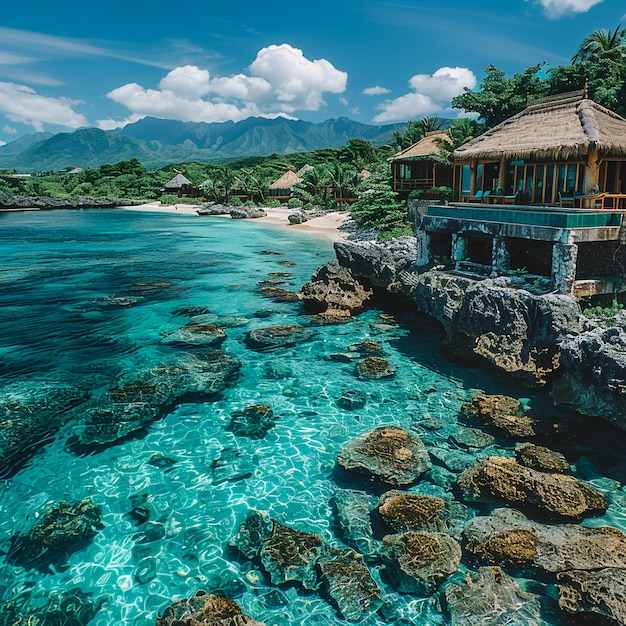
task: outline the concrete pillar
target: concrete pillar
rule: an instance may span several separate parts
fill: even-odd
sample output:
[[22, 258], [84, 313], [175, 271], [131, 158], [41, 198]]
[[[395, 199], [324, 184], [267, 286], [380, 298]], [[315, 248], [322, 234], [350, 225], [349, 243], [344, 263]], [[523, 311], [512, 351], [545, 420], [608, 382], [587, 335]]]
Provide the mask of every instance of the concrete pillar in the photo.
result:
[[554, 289], [560, 293], [572, 293], [576, 275], [576, 267], [578, 247], [576, 244], [571, 244], [555, 243], [553, 247], [551, 276]]
[[497, 276], [503, 274], [510, 269], [510, 257], [508, 249], [508, 242], [506, 238], [501, 236], [494, 236], [492, 244], [492, 268], [493, 274]]
[[431, 259], [431, 237], [428, 232], [421, 230], [417, 230], [416, 235], [416, 241], [417, 253], [414, 265], [418, 267], [422, 267], [430, 263]]
[[453, 262], [455, 263], [455, 269], [460, 269], [460, 264], [467, 256], [467, 241], [466, 237], [460, 234], [452, 234], [451, 257]]

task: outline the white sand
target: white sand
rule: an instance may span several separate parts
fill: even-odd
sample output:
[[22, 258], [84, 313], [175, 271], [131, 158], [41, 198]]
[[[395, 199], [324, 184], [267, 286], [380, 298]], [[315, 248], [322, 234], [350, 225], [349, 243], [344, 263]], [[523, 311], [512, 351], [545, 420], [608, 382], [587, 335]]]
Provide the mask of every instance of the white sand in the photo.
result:
[[[349, 219], [349, 213], [344, 211], [330, 212], [322, 216], [311, 219], [303, 224], [290, 225], [287, 217], [295, 211], [287, 208], [263, 208], [267, 215], [262, 218], [255, 218], [250, 221], [281, 226], [287, 226], [293, 229], [322, 234], [333, 240], [345, 239], [347, 235], [338, 230], [341, 225]], [[126, 210], [175, 213], [182, 215], [193, 215], [200, 219], [231, 218], [228, 216], [198, 216], [196, 212], [201, 205], [182, 204], [170, 205], [162, 205], [157, 201], [135, 206], [122, 207]]]

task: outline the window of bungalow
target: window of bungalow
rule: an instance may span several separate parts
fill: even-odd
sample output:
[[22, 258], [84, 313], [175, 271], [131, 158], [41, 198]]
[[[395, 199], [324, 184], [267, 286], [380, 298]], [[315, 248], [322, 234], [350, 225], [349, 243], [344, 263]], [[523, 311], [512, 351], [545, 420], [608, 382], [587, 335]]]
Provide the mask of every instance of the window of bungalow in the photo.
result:
[[476, 192], [484, 190], [483, 189], [483, 170], [484, 168], [482, 163], [481, 163], [476, 166], [476, 181], [475, 190]]
[[599, 180], [602, 185], [602, 189], [600, 190], [610, 193], [626, 193], [626, 161], [606, 161], [601, 166]]
[[543, 194], [545, 167], [544, 165], [537, 165], [535, 168], [535, 181], [533, 195], [533, 202], [537, 202], [540, 203], [544, 202], [544, 198]]
[[469, 165], [456, 165], [454, 175], [455, 176], [454, 183], [454, 198], [457, 202], [464, 196], [469, 196], [471, 192], [471, 170]]
[[524, 191], [526, 196], [526, 200], [530, 202], [533, 201], [533, 186], [535, 170], [535, 165], [530, 165], [525, 168], [525, 182]]
[[555, 166], [551, 164], [545, 166], [545, 184], [543, 201], [548, 204], [551, 204], [555, 202], [554, 193], [554, 186]]

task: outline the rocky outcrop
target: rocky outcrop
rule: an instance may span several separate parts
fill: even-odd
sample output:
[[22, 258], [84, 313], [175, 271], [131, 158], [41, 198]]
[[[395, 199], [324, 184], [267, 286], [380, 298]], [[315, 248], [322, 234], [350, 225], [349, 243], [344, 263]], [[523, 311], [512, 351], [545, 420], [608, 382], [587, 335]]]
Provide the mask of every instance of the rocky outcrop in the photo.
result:
[[442, 533], [408, 532], [400, 535], [387, 535], [383, 540], [385, 546], [382, 554], [385, 564], [385, 574], [392, 586], [398, 591], [404, 593], [412, 593], [424, 596], [430, 595], [435, 591], [439, 584], [458, 569], [461, 559], [461, 549], [457, 541], [450, 536]]
[[396, 372], [396, 368], [389, 363], [386, 359], [375, 357], [369, 357], [357, 362], [356, 366], [358, 378], [362, 380], [368, 380], [387, 379], [393, 377]]
[[374, 286], [386, 288], [397, 281], [400, 272], [410, 269], [414, 263], [417, 255], [416, 238], [407, 236], [403, 236], [392, 240], [384, 245], [372, 241], [356, 242], [336, 242], [334, 246], [335, 252], [340, 265], [344, 268], [348, 268], [355, 277], [366, 277]]
[[243, 205], [245, 206], [231, 208], [229, 212], [232, 219], [254, 219], [259, 218], [266, 217], [267, 213], [261, 208], [253, 206], [247, 206]]
[[237, 603], [227, 598], [211, 594], [207, 594], [203, 591], [198, 591], [193, 597], [180, 600], [166, 608], [162, 616], [157, 618], [155, 626], [264, 626], [264, 624], [244, 615]]
[[345, 314], [353, 314], [363, 311], [367, 302], [371, 297], [373, 293], [372, 289], [366, 285], [366, 282], [354, 277], [350, 271], [333, 261], [323, 265], [316, 270], [310, 281], [303, 285], [301, 292], [301, 296], [305, 309], [309, 313], [332, 315], [338, 312]]
[[380, 498], [378, 511], [385, 523], [396, 532], [416, 530], [435, 532], [442, 532], [447, 530], [447, 526], [443, 517], [446, 510], [445, 501], [440, 498], [423, 495], [415, 493], [398, 491], [391, 491], [383, 494]]
[[469, 500], [487, 502], [504, 502], [533, 515], [555, 520], [574, 521], [603, 514], [609, 506], [605, 497], [590, 486], [570, 476], [561, 474], [541, 472], [521, 465], [513, 458], [495, 456], [478, 460], [472, 467], [466, 470], [459, 476], [457, 483], [464, 497]]
[[622, 625], [626, 623], [626, 569], [602, 569], [594, 571], [569, 571], [558, 575], [559, 603], [560, 608], [568, 613], [584, 613], [603, 616], [617, 625]]
[[568, 333], [581, 332], [584, 322], [575, 298], [561, 295], [535, 295], [524, 289], [512, 278], [476, 280], [435, 270], [418, 273], [410, 272], [416, 257], [415, 239], [403, 237], [386, 244], [367, 242], [336, 242], [335, 251], [340, 264], [351, 271], [354, 276], [368, 279], [374, 285], [395, 293], [401, 293], [416, 304], [417, 308], [440, 322], [447, 332], [446, 343], [457, 354], [483, 359], [500, 369], [510, 373], [530, 384], [543, 384], [559, 366], [559, 344]]
[[464, 551], [476, 559], [491, 564], [525, 565], [526, 571], [534, 571], [549, 578], [559, 573], [573, 570], [626, 569], [626, 535], [615, 527], [588, 527], [570, 524], [562, 525], [543, 524], [529, 519], [519, 511], [512, 509], [496, 509], [490, 515], [475, 517], [466, 525], [462, 532]]
[[526, 415], [524, 408], [518, 399], [502, 395], [475, 394], [470, 401], [462, 406], [462, 413], [472, 422], [501, 436], [514, 439], [522, 439], [536, 436], [535, 422], [531, 417]]
[[446, 585], [443, 596], [447, 611], [450, 615], [452, 626], [502, 626], [506, 624], [530, 626], [545, 626], [549, 625], [541, 616], [541, 604], [538, 596], [522, 590], [517, 582], [498, 567], [482, 567], [476, 572], [469, 572], [461, 582], [451, 582]]
[[343, 448], [338, 457], [338, 464], [347, 471], [361, 475], [371, 480], [392, 486], [405, 486], [415, 483], [430, 467], [430, 461], [428, 453], [423, 443], [419, 438], [400, 428], [394, 427], [379, 427], [354, 439]]
[[105, 208], [111, 208], [121, 206], [127, 206], [141, 204], [141, 201], [124, 200], [104, 198], [78, 197], [64, 199], [39, 196], [12, 196], [4, 192], [0, 192], [0, 208], [8, 208], [19, 209], [36, 208], [41, 210], [64, 209]]
[[190, 322], [181, 328], [167, 335], [163, 341], [168, 344], [176, 346], [205, 347], [218, 347], [223, 343], [226, 338], [226, 333], [218, 326], [212, 323]]
[[554, 472], [561, 473], [570, 471], [571, 467], [566, 458], [560, 453], [553, 451], [546, 447], [530, 444], [523, 444], [516, 447], [515, 451], [516, 459], [520, 464], [533, 469], [546, 472]]
[[585, 415], [602, 418], [613, 423], [622, 429], [626, 429], [626, 332], [623, 328], [614, 327], [607, 329], [595, 329], [575, 336], [567, 337], [561, 344], [561, 361], [565, 370], [562, 376], [553, 383], [552, 397], [555, 404], [573, 409]]
[[315, 590], [322, 584], [341, 615], [347, 620], [356, 621], [379, 608], [382, 603], [381, 592], [360, 555], [354, 551], [332, 547], [326, 544], [316, 535], [287, 527], [258, 512], [253, 512], [247, 518], [230, 544], [237, 548], [248, 558], [259, 562], [269, 575], [273, 584], [281, 584], [293, 580], [306, 589]]

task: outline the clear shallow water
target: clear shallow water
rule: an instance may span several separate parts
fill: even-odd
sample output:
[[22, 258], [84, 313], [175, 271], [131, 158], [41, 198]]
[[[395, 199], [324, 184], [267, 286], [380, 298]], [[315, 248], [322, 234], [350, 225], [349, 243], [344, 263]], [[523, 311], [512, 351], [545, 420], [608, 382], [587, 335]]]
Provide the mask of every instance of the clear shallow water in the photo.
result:
[[[348, 440], [377, 426], [391, 423], [418, 431], [428, 445], [443, 445], [458, 427], [457, 413], [474, 389], [525, 397], [536, 409], [550, 406], [545, 397], [511, 387], [491, 372], [454, 365], [438, 354], [439, 332], [425, 320], [406, 315], [389, 324], [373, 309], [349, 324], [316, 326], [314, 341], [264, 354], [247, 349], [242, 339], [251, 328], [290, 323], [308, 324], [298, 304], [277, 304], [259, 295], [256, 284], [278, 272], [292, 272], [282, 287], [297, 291], [319, 265], [335, 257], [330, 241], [308, 234], [246, 222], [165, 214], [99, 210], [0, 214], [0, 367], [4, 385], [24, 381], [72, 383], [97, 393], [107, 388], [118, 374], [147, 367], [172, 352], [160, 340], [189, 321], [173, 312], [180, 305], [206, 305], [229, 336], [221, 348], [244, 362], [241, 379], [216, 402], [183, 405], [133, 438], [81, 457], [67, 446], [78, 425], [69, 423], [13, 477], [0, 480], [0, 602], [14, 598], [41, 605], [51, 592], [76, 588], [106, 601], [91, 623], [147, 625], [171, 602], [234, 579], [239, 580], [237, 601], [248, 614], [270, 625], [345, 624], [324, 599], [291, 586], [282, 589], [286, 606], [272, 607], [268, 594], [273, 588], [259, 571], [228, 549], [228, 542], [250, 509], [262, 510], [285, 525], [316, 533], [328, 542], [336, 542], [331, 500], [339, 480], [334, 471], [337, 454]], [[72, 555], [63, 571], [40, 572], [6, 562], [6, 544], [15, 531], [27, 529], [50, 502], [88, 498], [102, 506], [103, 528], [86, 548]], [[612, 504], [606, 516], [586, 522], [595, 525], [612, 524], [626, 530], [626, 503], [621, 488], [626, 472], [622, 458], [624, 437], [602, 426], [563, 450], [577, 466], [578, 474], [609, 494]], [[398, 371], [394, 380], [364, 382], [356, 379], [354, 365], [327, 360], [328, 355], [346, 352], [350, 344], [368, 339], [380, 341]], [[258, 403], [270, 404], [279, 421], [261, 441], [238, 437], [226, 430], [233, 412]], [[399, 595], [384, 587], [400, 615], [417, 624], [446, 623], [434, 600]], [[234, 448], [253, 461], [252, 476], [235, 482], [219, 482], [211, 466], [226, 448]], [[345, 389], [365, 391], [368, 404], [357, 412], [340, 409], [335, 402]], [[146, 496], [155, 514], [147, 525], [138, 526], [129, 514], [135, 498]], [[176, 459], [172, 467], [158, 468], [148, 462], [155, 453]], [[511, 453], [512, 448], [499, 442], [479, 454]], [[429, 416], [446, 424], [436, 432], [422, 427]], [[363, 623], [373, 626], [384, 622], [374, 614]], [[347, 483], [344, 476], [340, 486], [367, 488], [361, 482]], [[441, 494], [442, 488], [429, 483], [425, 488]], [[254, 315], [261, 310], [271, 310], [262, 318]]]

